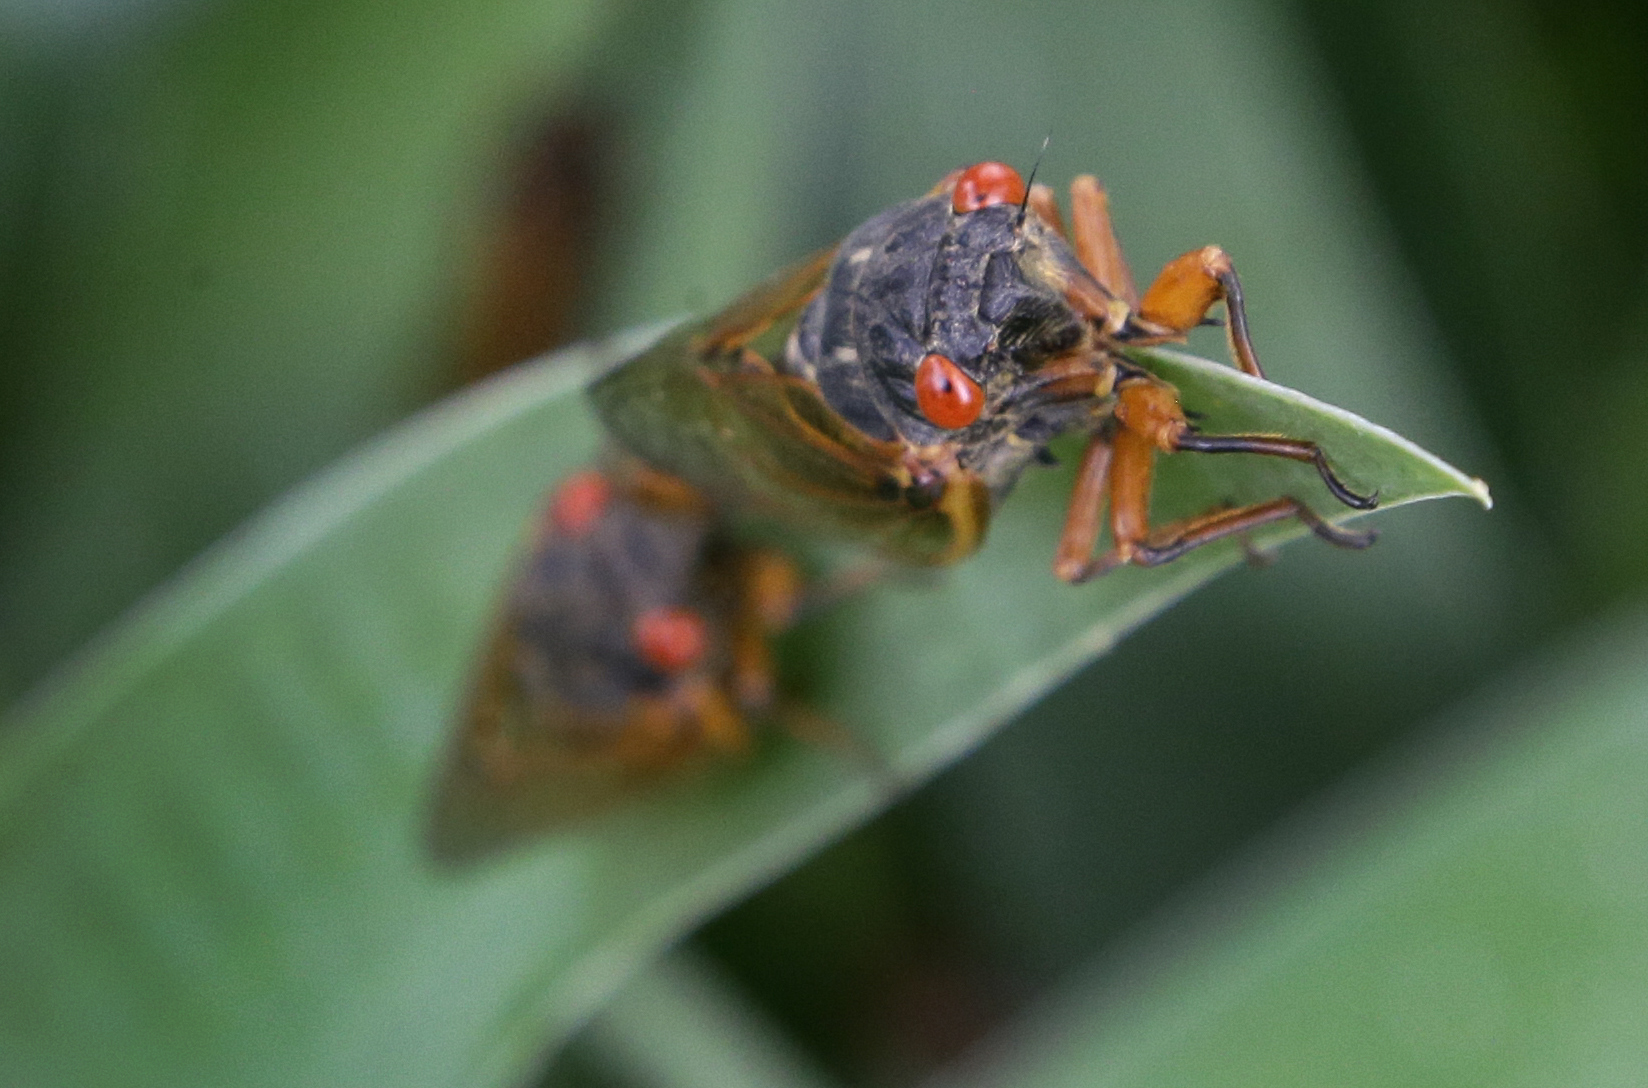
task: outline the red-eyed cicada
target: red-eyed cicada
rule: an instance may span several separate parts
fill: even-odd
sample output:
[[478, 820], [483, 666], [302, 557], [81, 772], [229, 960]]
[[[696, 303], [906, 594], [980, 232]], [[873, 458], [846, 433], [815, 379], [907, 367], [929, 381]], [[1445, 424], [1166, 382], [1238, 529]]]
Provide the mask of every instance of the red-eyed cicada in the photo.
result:
[[495, 835], [584, 814], [641, 782], [700, 753], [739, 753], [749, 746], [751, 717], [771, 711], [775, 692], [769, 638], [791, 622], [802, 588], [795, 566], [780, 553], [729, 539], [705, 498], [681, 481], [620, 457], [603, 468], [580, 471], [557, 485], [506, 598], [475, 684], [435, 831], [447, 847], [462, 852], [452, 836]]
[[[1243, 370], [1260, 377], [1234, 266], [1221, 248], [1209, 246], [1174, 259], [1140, 298], [1112, 229], [1103, 192], [1093, 177], [1078, 178], [1072, 186], [1072, 231], [1067, 235], [1053, 194], [1000, 163], [982, 163], [949, 176], [927, 196], [886, 210], [855, 230], [840, 246], [759, 287], [701, 326], [684, 329], [593, 385], [591, 397], [613, 437], [648, 464], [698, 485], [720, 508], [758, 512], [791, 525], [871, 544], [893, 559], [920, 564], [952, 564], [979, 548], [993, 511], [1054, 436], [1074, 431], [1090, 436], [1054, 566], [1059, 577], [1077, 582], [1125, 563], [1159, 565], [1201, 545], [1291, 517], [1334, 544], [1361, 548], [1373, 537], [1333, 526], [1293, 497], [1215, 511], [1152, 530], [1147, 513], [1155, 452], [1249, 453], [1310, 462], [1338, 500], [1361, 510], [1376, 503], [1341, 483], [1315, 444], [1279, 435], [1202, 435], [1187, 420], [1174, 388], [1125, 356], [1124, 349], [1180, 340], [1223, 300], [1233, 357]], [[1108, 497], [1112, 545], [1094, 557]]]

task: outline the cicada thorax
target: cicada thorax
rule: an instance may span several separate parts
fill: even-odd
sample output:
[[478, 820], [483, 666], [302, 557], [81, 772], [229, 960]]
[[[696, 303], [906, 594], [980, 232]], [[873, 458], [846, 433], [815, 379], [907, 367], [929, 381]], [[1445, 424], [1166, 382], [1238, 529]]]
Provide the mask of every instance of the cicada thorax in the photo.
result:
[[874, 217], [845, 240], [827, 285], [801, 315], [783, 358], [785, 370], [812, 379], [828, 405], [865, 434], [893, 442], [979, 478], [995, 501], [1003, 497], [1032, 458], [1057, 433], [1091, 424], [1107, 407], [1090, 380], [1084, 398], [1048, 397], [1038, 381], [1050, 364], [1075, 360], [1095, 379], [1107, 371], [1108, 355], [1089, 316], [1070, 306], [1067, 282], [1086, 275], [1060, 234], [1015, 200], [984, 201], [978, 192], [942, 190]]
[[792, 568], [780, 556], [734, 543], [722, 534], [705, 499], [692, 487], [649, 469], [627, 464], [617, 469], [585, 470], [561, 482], [553, 493], [503, 605], [465, 713], [442, 820], [462, 822], [466, 801], [486, 797], [485, 818], [493, 822], [510, 814], [509, 797], [525, 822], [583, 813], [632, 786], [699, 754], [740, 752], [749, 744], [750, 719], [769, 708], [773, 688], [767, 639], [786, 622], [799, 588]]
[[[597, 410], [620, 443], [652, 464], [694, 482], [719, 504], [867, 544], [902, 561], [939, 565], [962, 559], [980, 545], [993, 510], [1024, 468], [1057, 432], [1094, 427], [1108, 411], [1109, 357], [1091, 318], [1069, 304], [1069, 279], [1087, 276], [1060, 234], [1022, 204], [1024, 182], [1008, 169], [1018, 189], [959, 173], [926, 197], [890, 208], [853, 232], [837, 249], [761, 286], [704, 326], [680, 331], [591, 387]], [[1079, 392], [1046, 379], [1075, 373]]]

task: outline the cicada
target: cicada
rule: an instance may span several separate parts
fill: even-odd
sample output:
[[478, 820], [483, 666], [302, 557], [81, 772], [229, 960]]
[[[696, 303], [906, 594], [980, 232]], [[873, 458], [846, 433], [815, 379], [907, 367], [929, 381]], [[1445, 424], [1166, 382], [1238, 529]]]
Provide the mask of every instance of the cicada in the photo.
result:
[[705, 497], [683, 482], [619, 456], [566, 478], [553, 491], [503, 603], [470, 697], [434, 827], [442, 853], [466, 853], [462, 838], [490, 839], [588, 813], [628, 789], [701, 754], [743, 752], [749, 745], [752, 719], [772, 710], [775, 690], [770, 638], [789, 624], [802, 598], [798, 569], [784, 554], [730, 539]]
[[[1128, 349], [1181, 340], [1223, 302], [1232, 356], [1242, 370], [1261, 377], [1234, 264], [1217, 245], [1193, 250], [1171, 261], [1140, 297], [1112, 227], [1105, 193], [1093, 176], [1078, 177], [1072, 185], [1070, 231], [1049, 188], [1028, 185], [1013, 167], [988, 161], [951, 174], [924, 197], [887, 209], [851, 233], [839, 246], [760, 286], [707, 322], [682, 330], [595, 383], [590, 394], [610, 434], [641, 459], [698, 487], [721, 509], [757, 512], [798, 528], [862, 542], [903, 563], [956, 563], [980, 548], [993, 512], [1055, 436], [1075, 431], [1089, 437], [1053, 566], [1058, 577], [1076, 583], [1124, 564], [1159, 565], [1205, 544], [1292, 517], [1332, 544], [1364, 548], [1373, 535], [1336, 527], [1292, 495], [1153, 527], [1148, 523], [1151, 482], [1156, 453], [1247, 453], [1310, 462], [1339, 502], [1365, 511], [1377, 502], [1343, 484], [1315, 443], [1285, 436], [1201, 434], [1187, 418], [1175, 389], [1128, 356]], [[1108, 501], [1111, 546], [1095, 556]]]

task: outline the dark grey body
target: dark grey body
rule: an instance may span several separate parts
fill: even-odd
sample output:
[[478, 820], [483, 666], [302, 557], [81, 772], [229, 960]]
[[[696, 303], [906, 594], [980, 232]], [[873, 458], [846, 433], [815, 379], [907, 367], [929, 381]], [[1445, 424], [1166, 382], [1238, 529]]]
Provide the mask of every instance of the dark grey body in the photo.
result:
[[[1049, 359], [1084, 346], [1093, 337], [1089, 324], [1066, 303], [1060, 284], [1073, 275], [1086, 275], [1062, 238], [1036, 216], [1023, 214], [1017, 205], [998, 205], [963, 214], [953, 213], [949, 194], [940, 193], [893, 207], [860, 226], [841, 244], [823, 291], [802, 312], [782, 363], [788, 372], [815, 382], [831, 408], [869, 437], [923, 446], [959, 441], [961, 466], [980, 473], [997, 499], [1009, 489], [1027, 462], [1057, 433], [1083, 426], [1094, 414], [1094, 403], [1040, 403], [1026, 378]], [[913, 385], [918, 364], [930, 352], [945, 355], [984, 389], [986, 404], [976, 424], [959, 431], [938, 428], [918, 409]]]

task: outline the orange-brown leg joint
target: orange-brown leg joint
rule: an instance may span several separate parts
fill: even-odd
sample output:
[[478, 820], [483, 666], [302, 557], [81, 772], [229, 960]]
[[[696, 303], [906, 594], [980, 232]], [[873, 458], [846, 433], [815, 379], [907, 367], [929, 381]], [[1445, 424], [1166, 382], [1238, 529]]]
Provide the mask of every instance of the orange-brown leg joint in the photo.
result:
[[[1115, 418], [1119, 425], [1109, 439], [1096, 435], [1084, 458], [1055, 561], [1055, 574], [1065, 581], [1079, 582], [1131, 561], [1135, 552], [1149, 537], [1149, 505], [1155, 452], [1173, 450], [1179, 437], [1189, 429], [1174, 389], [1162, 382], [1136, 378], [1118, 388]], [[1091, 554], [1098, 536], [1105, 490], [1109, 491], [1113, 549], [1096, 560]]]
[[750, 551], [745, 560], [742, 575], [744, 582], [744, 596], [764, 633], [769, 635], [783, 631], [794, 623], [804, 595], [802, 576], [794, 561], [781, 552], [769, 548]]
[[[1112, 548], [1097, 559], [1091, 553], [1100, 520], [1097, 503], [1088, 507], [1091, 513], [1070, 512], [1055, 564], [1055, 573], [1066, 582], [1079, 583], [1130, 562], [1149, 536], [1149, 502], [1156, 446], [1148, 436], [1121, 427], [1104, 446], [1110, 501]], [[1096, 470], [1101, 466], [1090, 447], [1091, 462], [1086, 462], [1076, 498], [1086, 498], [1102, 493], [1088, 476], [1089, 463]]]
[[730, 658], [730, 686], [734, 702], [741, 708], [754, 711], [764, 710], [772, 705], [776, 692], [775, 668], [772, 651], [765, 632], [751, 625], [738, 623], [730, 633], [728, 647]]
[[[1055, 561], [1055, 572], [1063, 581], [1080, 582], [1128, 563], [1152, 567], [1169, 562], [1196, 548], [1285, 519], [1295, 518], [1318, 537], [1339, 547], [1365, 548], [1374, 542], [1375, 534], [1341, 528], [1319, 517], [1301, 501], [1289, 495], [1239, 508], [1219, 509], [1151, 531], [1148, 516], [1156, 451], [1243, 452], [1266, 454], [1314, 463], [1341, 501], [1370, 510], [1377, 500], [1352, 493], [1334, 478], [1318, 448], [1307, 442], [1263, 436], [1199, 436], [1190, 431], [1172, 387], [1147, 378], [1130, 380], [1118, 389], [1114, 434], [1095, 436], [1084, 458]], [[1108, 482], [1113, 548], [1091, 559]]]
[[740, 752], [748, 747], [749, 731], [742, 717], [715, 685], [697, 676], [682, 682], [663, 695], [634, 697], [626, 708], [625, 728], [612, 747], [612, 755], [621, 763], [636, 770], [664, 768], [693, 753], [702, 743], [723, 751]]
[[1188, 427], [1176, 390], [1165, 383], [1147, 379], [1136, 379], [1125, 382], [1118, 390], [1115, 415], [1123, 430], [1143, 438], [1148, 445], [1170, 453], [1177, 448], [1177, 443]]
[[1116, 392], [1116, 422], [1122, 425], [1116, 431], [1116, 456], [1111, 463], [1111, 510], [1112, 562], [1123, 565], [1150, 532], [1150, 483], [1157, 450], [1169, 450], [1188, 427], [1183, 410], [1178, 407], [1178, 392], [1163, 381], [1130, 381]]
[[1111, 467], [1111, 527], [1113, 540], [1111, 560], [1103, 566], [1124, 564], [1131, 560], [1134, 549], [1149, 536], [1149, 506], [1155, 446], [1146, 435], [1124, 428], [1115, 437], [1115, 452]]
[[1181, 338], [1202, 322], [1213, 305], [1222, 300], [1226, 302], [1228, 314], [1227, 331], [1233, 357], [1242, 371], [1257, 377], [1264, 377], [1251, 344], [1239, 280], [1229, 256], [1219, 246], [1207, 246], [1184, 254], [1169, 262], [1146, 292], [1138, 308], [1138, 316], [1145, 325], [1161, 329], [1165, 337]]
[[630, 768], [643, 769], [667, 766], [690, 750], [686, 729], [692, 715], [690, 706], [684, 705], [678, 694], [673, 692], [663, 695], [632, 696], [625, 709], [623, 730], [615, 739], [611, 749], [612, 756], [620, 763]]

